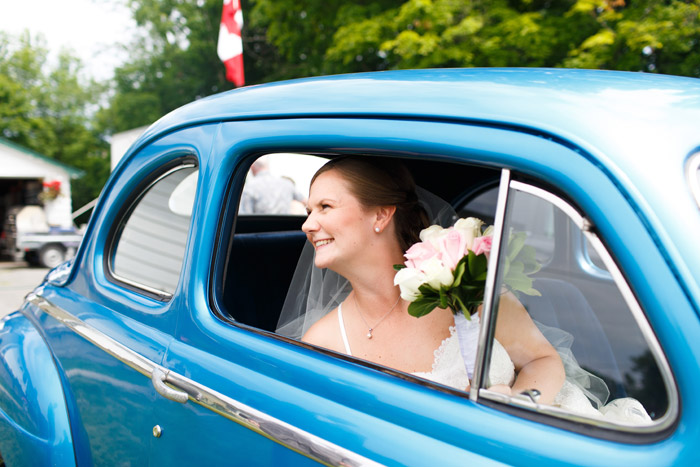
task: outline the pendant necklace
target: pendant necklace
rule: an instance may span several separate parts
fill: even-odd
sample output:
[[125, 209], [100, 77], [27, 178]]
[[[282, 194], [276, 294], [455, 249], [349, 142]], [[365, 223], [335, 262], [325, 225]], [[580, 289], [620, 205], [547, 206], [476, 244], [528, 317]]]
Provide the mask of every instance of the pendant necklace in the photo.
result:
[[373, 330], [381, 324], [389, 315], [393, 310], [396, 306], [401, 297], [399, 296], [396, 302], [386, 314], [373, 326], [369, 326], [362, 313], [360, 308], [357, 303], [356, 296], [357, 295], [353, 294], [353, 299], [356, 307], [361, 318], [364, 323], [368, 328], [368, 332], [366, 336], [368, 339], [372, 339], [373, 335], [372, 334]]

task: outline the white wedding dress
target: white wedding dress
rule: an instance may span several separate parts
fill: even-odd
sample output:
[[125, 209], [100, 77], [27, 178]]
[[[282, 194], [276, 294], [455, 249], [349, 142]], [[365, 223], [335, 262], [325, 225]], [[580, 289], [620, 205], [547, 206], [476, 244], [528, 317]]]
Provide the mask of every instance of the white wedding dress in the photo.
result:
[[[459, 335], [455, 326], [450, 327], [450, 334], [434, 352], [434, 360], [431, 372], [416, 372], [412, 375], [444, 385], [463, 390], [470, 385], [470, 376], [473, 372], [479, 329], [479, 317], [475, 314], [470, 321], [462, 318], [461, 328], [463, 332]], [[651, 419], [640, 402], [632, 398], [624, 398], [616, 399], [604, 405], [599, 409], [595, 408], [580, 387], [567, 379], [555, 398], [553, 405], [576, 414], [623, 424], [643, 425], [651, 423]], [[489, 372], [489, 385], [512, 385], [515, 379], [515, 367], [505, 348], [495, 338]], [[338, 320], [346, 354], [352, 355], [344, 325], [341, 304], [338, 308]]]

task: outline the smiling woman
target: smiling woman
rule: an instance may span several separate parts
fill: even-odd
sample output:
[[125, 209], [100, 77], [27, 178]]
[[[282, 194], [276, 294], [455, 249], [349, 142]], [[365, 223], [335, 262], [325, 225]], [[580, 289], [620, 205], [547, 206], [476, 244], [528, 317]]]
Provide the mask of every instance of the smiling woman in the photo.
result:
[[[475, 358], [481, 311], [468, 323], [442, 309], [417, 319], [407, 313], [408, 301], [402, 300], [395, 285], [393, 265], [404, 263], [404, 253], [420, 240], [418, 233], [430, 224], [427, 208], [448, 227], [458, 217], [445, 201], [426, 205], [429, 194], [419, 196], [409, 168], [428, 186], [461, 203], [460, 214], [467, 218], [473, 205], [485, 219], [496, 219], [495, 199], [478, 187], [488, 185], [495, 175], [488, 169], [430, 161], [408, 160], [363, 155], [355, 156], [335, 156], [312, 176], [306, 220], [299, 224], [304, 236], [290, 229], [289, 218], [277, 218], [275, 232], [247, 232], [255, 222], [260, 228], [264, 218], [239, 217], [237, 228], [247, 231], [234, 234], [230, 253], [237, 261], [228, 268], [224, 301], [237, 323], [261, 327], [339, 353], [463, 390], [469, 390], [475, 369], [469, 358]], [[601, 378], [582, 369], [571, 355], [568, 331], [552, 328], [552, 318], [539, 311], [545, 301], [518, 299], [512, 294], [501, 296], [488, 385], [489, 394], [514, 396], [523, 391], [535, 394], [538, 404], [554, 404], [561, 409], [589, 417], [646, 424], [651, 421], [645, 409], [637, 400], [620, 398], [628, 391], [616, 389], [617, 377], [610, 387]], [[588, 361], [589, 349], [601, 349], [607, 338], [588, 336], [584, 342], [576, 341], [577, 356], [606, 378], [611, 374], [605, 363]], [[552, 235], [552, 214], [545, 210], [534, 218], [551, 220], [524, 230]], [[535, 247], [529, 246], [542, 264], [553, 261], [553, 251], [533, 238]], [[270, 257], [269, 265], [258, 270], [274, 272], [274, 277], [251, 276], [246, 257], [257, 264]], [[569, 289], [562, 283], [556, 293], [549, 286], [550, 279], [540, 278], [536, 285], [546, 292], [547, 301]], [[280, 306], [283, 297], [265, 287], [272, 280], [290, 284], [284, 306]], [[532, 213], [532, 201], [520, 199], [513, 213]], [[297, 265], [295, 259], [304, 243], [306, 251]], [[236, 293], [243, 284], [249, 294]], [[648, 407], [656, 407], [656, 401], [646, 401]], [[461, 195], [451, 190], [461, 185]], [[438, 181], [453, 178], [453, 184]], [[458, 340], [456, 330], [465, 335]], [[532, 322], [535, 316], [544, 323]], [[482, 205], [489, 198], [489, 208]], [[604, 406], [614, 396], [616, 401]], [[566, 367], [566, 384], [562, 360]]]

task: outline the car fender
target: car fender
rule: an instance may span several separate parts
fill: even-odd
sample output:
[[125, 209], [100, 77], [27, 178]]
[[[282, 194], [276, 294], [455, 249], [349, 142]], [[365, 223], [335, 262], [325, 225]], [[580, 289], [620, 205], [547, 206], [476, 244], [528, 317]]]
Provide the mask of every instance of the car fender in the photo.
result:
[[51, 352], [42, 336], [30, 320], [18, 311], [0, 319], [0, 454], [7, 465], [75, 465], [75, 457], [68, 413], [61, 380]]

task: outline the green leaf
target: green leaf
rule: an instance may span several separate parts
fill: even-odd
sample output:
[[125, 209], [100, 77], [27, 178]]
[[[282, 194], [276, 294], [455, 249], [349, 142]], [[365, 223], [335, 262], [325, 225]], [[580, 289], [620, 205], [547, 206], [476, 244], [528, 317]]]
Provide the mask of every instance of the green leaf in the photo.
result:
[[511, 261], [515, 260], [515, 259], [525, 244], [526, 234], [523, 232], [519, 232], [511, 235], [508, 246], [507, 260]]
[[413, 316], [418, 318], [426, 315], [438, 307], [439, 304], [440, 303], [434, 300], [429, 300], [420, 298], [415, 301], [409, 304], [408, 309], [408, 313]]
[[454, 275], [454, 280], [452, 286], [456, 288], [460, 285], [466, 269], [465, 262], [465, 257], [463, 257], [457, 264], [455, 268]]
[[523, 293], [530, 296], [542, 296], [540, 292], [537, 290], [531, 287], [531, 288], [519, 290]]
[[482, 281], [485, 282], [487, 275], [487, 271], [485, 271], [478, 276], [474, 278], [474, 279], [478, 281]]
[[427, 284], [422, 284], [418, 289], [418, 290], [425, 298], [429, 298], [435, 300], [439, 300], [439, 291], [436, 290]]
[[407, 267], [403, 264], [394, 264], [393, 267], [394, 270], [398, 271], [403, 269]]
[[525, 275], [521, 275], [519, 276], [511, 277], [504, 281], [506, 286], [512, 290], [523, 291], [531, 288], [533, 280]]
[[439, 301], [440, 305], [439, 306], [444, 309], [448, 307], [448, 298], [444, 288], [440, 288], [439, 293]]
[[541, 265], [539, 263], [536, 258], [536, 252], [535, 248], [529, 245], [525, 245], [521, 251], [520, 255], [518, 257], [519, 260], [522, 261], [525, 266], [524, 270], [528, 274], [533, 274], [537, 272], [541, 269]]
[[487, 260], [484, 254], [477, 255], [470, 251], [468, 257], [469, 272], [472, 278], [476, 278], [486, 272], [487, 266]]
[[[471, 314], [467, 307], [464, 303], [459, 297], [460, 296], [455, 296], [455, 299], [457, 302], [460, 310], [467, 319], [467, 320], [471, 320]], [[453, 310], [453, 312], [457, 313], [457, 310]]]

